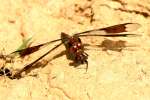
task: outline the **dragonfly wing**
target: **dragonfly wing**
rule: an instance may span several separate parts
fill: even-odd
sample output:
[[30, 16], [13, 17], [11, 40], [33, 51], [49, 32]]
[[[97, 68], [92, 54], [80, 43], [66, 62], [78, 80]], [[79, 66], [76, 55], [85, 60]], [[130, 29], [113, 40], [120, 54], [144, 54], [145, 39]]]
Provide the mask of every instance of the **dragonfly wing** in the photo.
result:
[[80, 35], [78, 36], [85, 35], [91, 35], [97, 33], [97, 35], [102, 35], [103, 36], [104, 35], [113, 34], [126, 32], [130, 32], [138, 29], [141, 25], [137, 23], [123, 23], [125, 24], [120, 24], [107, 27], [103, 28], [95, 29], [82, 32], [74, 34], [76, 35]]
[[18, 53], [20, 53], [18, 54], [22, 57], [30, 54], [37, 51], [42, 47], [49, 44], [56, 42], [61, 40], [62, 39], [58, 39], [51, 41], [41, 44], [34, 46], [23, 49], [19, 50], [17, 50], [11, 53], [11, 54]]
[[106, 32], [107, 33], [118, 33], [127, 32], [131, 32], [137, 30], [140, 26], [140, 24], [136, 23], [123, 23], [125, 24], [120, 24], [108, 27], [100, 29], [101, 30]]

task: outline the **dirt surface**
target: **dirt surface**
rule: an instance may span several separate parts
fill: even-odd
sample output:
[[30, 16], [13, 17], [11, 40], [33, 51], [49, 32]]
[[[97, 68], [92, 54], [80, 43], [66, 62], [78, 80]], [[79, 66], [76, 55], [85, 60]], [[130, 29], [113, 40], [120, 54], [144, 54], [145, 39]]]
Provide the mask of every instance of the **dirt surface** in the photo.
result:
[[[150, 6], [150, 0], [13, 0], [0, 0], [0, 49], [3, 54], [8, 54], [16, 50], [22, 43], [23, 39], [28, 38], [32, 36], [32, 45], [40, 44], [52, 40], [60, 38], [60, 33], [65, 32], [71, 35], [73, 33], [85, 31], [91, 29], [110, 26], [122, 23], [127, 23], [129, 22], [138, 23], [142, 26], [132, 33], [142, 35], [137, 37], [115, 38], [108, 38], [96, 37], [88, 37], [81, 39], [85, 43], [98, 44], [105, 41], [107, 45], [113, 40], [122, 42], [126, 41], [128, 46], [120, 50], [105, 48], [99, 48], [91, 47], [86, 51], [89, 55], [88, 61], [89, 63], [89, 67], [87, 73], [85, 71], [85, 63], [77, 68], [69, 65], [70, 62], [65, 55], [52, 59], [56, 54], [60, 54], [66, 49], [62, 46], [44, 58], [41, 62], [50, 62], [45, 66], [41, 66], [39, 65], [27, 73], [20, 79], [16, 79], [12, 80], [6, 77], [0, 77], [0, 100], [150, 100], [150, 55]], [[18, 58], [12, 63], [6, 65], [14, 71], [20, 69], [37, 58], [45, 52], [56, 45], [57, 43], [44, 48], [44, 49], [23, 58]]]

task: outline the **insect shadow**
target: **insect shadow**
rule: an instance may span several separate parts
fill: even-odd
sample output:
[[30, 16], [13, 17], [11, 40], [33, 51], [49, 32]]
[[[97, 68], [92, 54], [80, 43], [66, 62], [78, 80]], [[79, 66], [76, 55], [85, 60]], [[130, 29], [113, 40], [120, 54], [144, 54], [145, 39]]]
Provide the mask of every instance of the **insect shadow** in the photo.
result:
[[102, 51], [106, 51], [107, 52], [109, 50], [113, 51], [120, 52], [124, 49], [128, 47], [136, 47], [136, 45], [130, 45], [126, 42], [128, 41], [120, 40], [115, 41], [117, 40], [106, 39], [102, 41], [101, 44], [96, 45], [92, 45], [86, 44], [86, 46], [90, 46], [98, 48], [96, 47], [101, 48], [102, 48]]

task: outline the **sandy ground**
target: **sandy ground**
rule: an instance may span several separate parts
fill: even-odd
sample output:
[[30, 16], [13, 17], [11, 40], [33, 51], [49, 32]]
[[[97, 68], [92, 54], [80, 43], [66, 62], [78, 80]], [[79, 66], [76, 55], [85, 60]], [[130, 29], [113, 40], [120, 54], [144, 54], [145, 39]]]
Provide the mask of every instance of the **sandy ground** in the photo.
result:
[[[89, 65], [87, 74], [84, 69], [85, 65], [82, 65], [77, 68], [69, 65], [70, 60], [67, 60], [65, 54], [52, 60], [52, 57], [66, 49], [62, 46], [44, 58], [45, 61], [51, 60], [46, 66], [35, 68], [28, 73], [24, 74], [22, 79], [16, 79], [12, 80], [6, 77], [0, 77], [0, 100], [150, 100], [150, 56], [150, 35], [149, 31], [150, 21], [150, 0], [0, 0], [0, 47], [1, 53], [8, 54], [16, 50], [22, 43], [22, 39], [32, 37], [32, 45], [36, 45], [41, 43], [60, 38], [60, 33], [65, 32], [71, 35], [73, 33], [85, 31], [91, 29], [109, 26], [122, 23], [130, 22], [139, 23], [141, 27], [133, 33], [142, 35], [138, 37], [116, 38], [108, 38], [110, 39], [127, 41], [128, 45], [133, 45], [130, 47], [124, 48], [121, 52], [110, 50], [105, 51], [100, 48], [89, 47], [90, 49], [86, 51], [89, 55], [88, 61]], [[11, 69], [21, 69], [27, 64], [34, 60], [48, 50], [56, 45], [57, 43], [49, 46], [42, 50], [23, 58], [18, 59], [13, 63], [11, 65]], [[85, 43], [89, 43], [93, 44], [101, 42], [105, 39], [101, 37], [87, 37], [82, 39]]]

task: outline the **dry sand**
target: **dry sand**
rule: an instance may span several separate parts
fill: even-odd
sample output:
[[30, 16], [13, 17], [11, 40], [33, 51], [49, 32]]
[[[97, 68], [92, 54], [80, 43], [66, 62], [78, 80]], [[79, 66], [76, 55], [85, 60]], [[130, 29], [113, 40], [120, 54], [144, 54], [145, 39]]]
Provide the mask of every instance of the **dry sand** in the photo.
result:
[[[23, 75], [24, 77], [18, 80], [16, 79], [12, 80], [6, 77], [0, 77], [0, 100], [150, 100], [150, 37], [149, 29], [150, 23], [150, 0], [78, 0], [0, 0], [0, 49], [3, 53], [8, 54], [18, 48], [22, 43], [22, 39], [32, 37], [32, 45], [36, 45], [41, 43], [60, 38], [60, 33], [65, 32], [71, 35], [73, 33], [85, 31], [91, 29], [109, 26], [122, 23], [131, 22], [142, 24], [140, 28], [132, 33], [138, 34], [142, 35], [138, 37], [118, 38], [114, 39], [127, 41], [128, 45], [133, 45], [124, 49], [120, 52], [111, 50], [104, 51], [100, 48], [94, 48], [90, 47], [90, 50], [85, 51], [89, 54], [88, 63], [89, 61], [89, 68], [87, 73], [85, 72], [84, 65], [79, 66], [79, 69], [69, 65], [70, 60], [67, 60], [65, 54], [53, 60], [51, 58], [66, 49], [62, 46], [44, 58], [44, 61], [52, 60], [44, 67], [40, 66]], [[21, 69], [24, 65], [29, 63], [57, 44], [53, 44], [23, 59], [16, 59], [14, 63], [11, 65], [11, 69]], [[82, 38], [85, 43], [97, 43], [102, 42], [105, 38], [93, 37]], [[108, 38], [112, 40], [113, 38]]]

